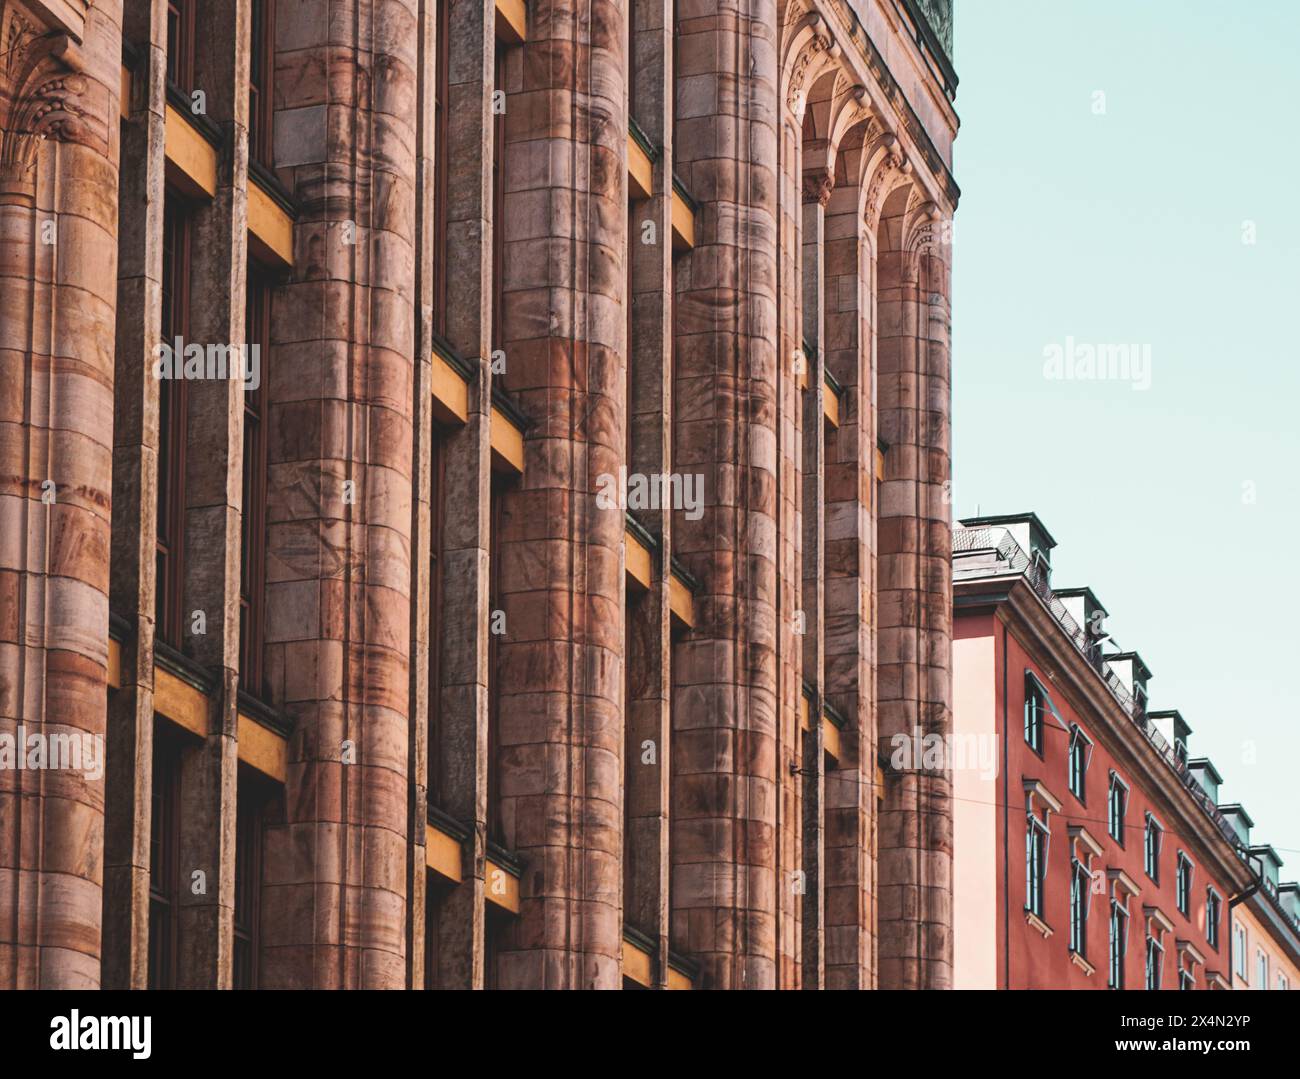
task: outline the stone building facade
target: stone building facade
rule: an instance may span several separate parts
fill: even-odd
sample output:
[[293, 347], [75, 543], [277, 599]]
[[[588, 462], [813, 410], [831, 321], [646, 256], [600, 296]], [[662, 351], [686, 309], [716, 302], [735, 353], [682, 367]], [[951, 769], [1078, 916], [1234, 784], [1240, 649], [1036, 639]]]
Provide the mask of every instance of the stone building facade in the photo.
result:
[[883, 0], [0, 0], [0, 984], [6, 987], [653, 988], [946, 987], [952, 979], [950, 775], [883, 765], [877, 747], [894, 732], [951, 728], [949, 235], [955, 204], [950, 5]]

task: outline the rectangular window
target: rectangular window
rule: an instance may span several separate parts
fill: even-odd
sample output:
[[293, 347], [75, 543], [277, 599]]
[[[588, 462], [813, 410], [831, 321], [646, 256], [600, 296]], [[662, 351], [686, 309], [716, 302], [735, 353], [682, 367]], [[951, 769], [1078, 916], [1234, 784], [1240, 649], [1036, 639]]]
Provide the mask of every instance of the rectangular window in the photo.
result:
[[1026, 743], [1037, 753], [1042, 754], [1043, 735], [1046, 707], [1046, 695], [1038, 680], [1026, 672], [1025, 737]]
[[1159, 859], [1163, 835], [1163, 831], [1159, 823], [1152, 814], [1147, 813], [1146, 818], [1144, 853], [1144, 864], [1146, 873], [1153, 882], [1159, 883]]
[[241, 523], [240, 653], [240, 688], [254, 697], [263, 697], [265, 688], [264, 681], [266, 510], [268, 463], [267, 452], [271, 286], [257, 268], [250, 264], [248, 268], [246, 308], [246, 341], [251, 356], [255, 349], [261, 377], [257, 389], [244, 391], [243, 474], [243, 506]]
[[1072, 859], [1071, 867], [1070, 914], [1070, 950], [1085, 960], [1087, 955], [1087, 927], [1088, 905], [1091, 877], [1086, 867], [1076, 859]]
[[430, 585], [428, 643], [428, 671], [427, 798], [430, 805], [439, 805], [442, 743], [441, 732], [441, 657], [443, 598], [443, 544], [445, 520], [445, 450], [436, 433], [431, 443], [430, 538]]
[[1207, 942], [1211, 948], [1217, 951], [1219, 946], [1219, 929], [1221, 900], [1214, 888], [1208, 888], [1206, 899], [1206, 934]]
[[1128, 789], [1115, 772], [1111, 770], [1108, 803], [1108, 830], [1111, 837], [1123, 848], [1124, 844], [1128, 798]]
[[1086, 775], [1091, 748], [1091, 741], [1077, 725], [1071, 725], [1068, 755], [1068, 777], [1070, 790], [1080, 802], [1086, 802]]
[[1109, 987], [1113, 989], [1125, 989], [1125, 967], [1127, 951], [1129, 919], [1127, 908], [1116, 899], [1112, 899], [1109, 932]]
[[195, 67], [195, 14], [198, 0], [167, 0], [167, 77], [170, 82], [187, 91], [194, 89]]
[[[155, 611], [157, 639], [178, 648], [181, 640], [184, 570], [185, 481], [187, 430], [187, 394], [185, 378], [159, 379], [159, 415]], [[165, 197], [164, 211], [162, 296], [160, 336], [163, 342], [173, 348], [186, 337], [189, 329], [191, 228], [190, 217], [178, 199], [169, 192]]]
[[275, 0], [251, 0], [250, 82], [249, 87], [249, 158], [268, 168], [273, 168], [273, 131], [274, 115], [273, 82], [275, 69], [274, 22]]
[[1278, 973], [1277, 989], [1284, 991], [1289, 990], [1289, 983], [1287, 978], [1283, 973]]
[[1179, 911], [1186, 916], [1190, 914], [1190, 902], [1193, 874], [1193, 865], [1184, 853], [1180, 851], [1178, 855], [1176, 881], [1176, 900]]
[[177, 985], [177, 944], [179, 879], [180, 746], [166, 736], [156, 736], [153, 749], [149, 882], [148, 986], [152, 989], [172, 989]]
[[502, 485], [494, 480], [491, 491], [489, 515], [489, 594], [488, 598], [490, 623], [488, 638], [488, 704], [487, 789], [486, 794], [488, 839], [503, 844], [505, 840], [500, 801], [501, 750], [500, 745], [501, 684], [500, 673], [501, 654], [499, 633], [493, 632], [501, 605], [500, 585], [502, 554], [502, 533], [504, 522]]
[[1261, 949], [1257, 949], [1256, 960], [1257, 960], [1256, 977], [1256, 985], [1258, 989], [1268, 989], [1268, 958], [1266, 953]]
[[1185, 969], [1181, 969], [1179, 976], [1179, 989], [1183, 991], [1195, 990], [1195, 982], [1193, 974]]
[[1234, 922], [1233, 927], [1233, 948], [1235, 959], [1236, 974], [1244, 980], [1247, 976], [1247, 943], [1245, 929], [1240, 923]]
[[1037, 917], [1043, 918], [1043, 890], [1050, 833], [1046, 824], [1030, 812], [1027, 816], [1026, 849], [1027, 868], [1026, 887], [1026, 909]]
[[433, 331], [444, 338], [447, 332], [447, 296], [449, 203], [448, 198], [449, 166], [448, 114], [450, 50], [450, 0], [436, 0], [436, 31], [434, 89], [433, 238]]
[[233, 925], [234, 929], [233, 989], [256, 989], [258, 985], [258, 961], [260, 953], [260, 899], [262, 880], [262, 848], [263, 796], [258, 784], [250, 779], [241, 779], [237, 792], [235, 864]]
[[1160, 990], [1161, 982], [1163, 958], [1163, 948], [1159, 941], [1148, 934], [1146, 942], [1146, 990]]

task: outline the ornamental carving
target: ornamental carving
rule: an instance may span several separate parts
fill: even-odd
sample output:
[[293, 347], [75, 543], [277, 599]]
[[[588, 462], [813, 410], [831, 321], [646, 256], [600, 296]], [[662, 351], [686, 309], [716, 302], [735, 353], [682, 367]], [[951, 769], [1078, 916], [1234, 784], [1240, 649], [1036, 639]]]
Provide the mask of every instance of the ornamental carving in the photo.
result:
[[22, 9], [5, 1], [0, 8], [0, 198], [17, 195], [29, 199], [35, 190], [35, 167], [41, 142], [49, 137], [61, 141], [79, 141], [87, 136], [86, 115], [78, 100], [87, 89], [80, 53], [72, 37], [63, 30], [47, 31]]

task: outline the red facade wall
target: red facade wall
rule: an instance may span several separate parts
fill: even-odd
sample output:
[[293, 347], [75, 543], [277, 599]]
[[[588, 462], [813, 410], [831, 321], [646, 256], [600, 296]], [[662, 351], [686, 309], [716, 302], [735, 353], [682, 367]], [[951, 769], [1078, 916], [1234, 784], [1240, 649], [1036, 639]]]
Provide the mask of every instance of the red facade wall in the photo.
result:
[[[997, 865], [998, 924], [987, 929], [998, 936], [997, 988], [1107, 989], [1108, 985], [1111, 882], [1105, 878], [1107, 869], [1121, 869], [1139, 886], [1141, 894], [1127, 898], [1130, 921], [1124, 987], [1145, 989], [1146, 906], [1156, 906], [1175, 926], [1165, 933], [1160, 988], [1177, 989], [1180, 958], [1176, 942], [1187, 940], [1205, 957], [1205, 965], [1186, 964], [1194, 972], [1196, 989], [1207, 989], [1206, 969], [1227, 973], [1228, 925], [1225, 902], [1231, 888], [1209, 874], [1196, 843], [1176, 831], [1168, 805], [1145, 788], [1142, 777], [1117, 761], [1102, 740], [1094, 717], [1083, 713], [1054, 685], [1051, 670], [1035, 661], [1002, 619], [989, 614], [958, 615], [954, 623], [954, 640], [993, 636], [993, 670], [981, 669], [978, 677], [993, 677], [994, 716], [958, 719], [958, 729], [994, 731], [999, 740], [998, 810], [995, 834], [980, 836]], [[1052, 813], [1042, 920], [1053, 930], [1048, 939], [1026, 919], [1025, 778], [1038, 779], [1061, 804], [1060, 814]], [[1104, 848], [1092, 861], [1095, 883], [1088, 914], [1085, 955], [1096, 970], [1089, 975], [1070, 957], [1070, 825], [1082, 825]], [[1061, 721], [1048, 714], [1041, 757], [1024, 739], [1026, 672], [1031, 671], [1049, 690]], [[1077, 723], [1093, 743], [1081, 800], [1070, 791], [1068, 769], [1069, 724]], [[1129, 788], [1123, 846], [1111, 838], [1108, 827], [1109, 772], [1114, 768]], [[1164, 829], [1157, 884], [1144, 868], [1144, 830], [1146, 813], [1151, 810]], [[1179, 912], [1176, 900], [1176, 867], [1179, 850], [1185, 851], [1194, 865], [1188, 915]], [[1217, 951], [1206, 939], [1206, 887], [1213, 887], [1222, 900]], [[960, 874], [955, 883], [955, 902], [960, 906], [964, 886]], [[1134, 726], [1132, 738], [1144, 737]]]

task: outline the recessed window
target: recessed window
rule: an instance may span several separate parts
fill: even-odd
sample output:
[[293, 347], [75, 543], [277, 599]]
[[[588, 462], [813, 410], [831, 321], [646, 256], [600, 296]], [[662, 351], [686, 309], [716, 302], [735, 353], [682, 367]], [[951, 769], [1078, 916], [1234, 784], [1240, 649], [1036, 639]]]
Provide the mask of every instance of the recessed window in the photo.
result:
[[274, 36], [274, 22], [275, 0], [251, 0], [251, 27], [249, 83], [249, 154], [251, 159], [268, 168], [273, 168], [273, 127], [274, 115], [273, 82], [275, 67]]
[[1043, 738], [1045, 719], [1047, 708], [1047, 693], [1035, 677], [1027, 672], [1025, 693], [1026, 693], [1024, 727], [1026, 743], [1036, 752], [1041, 755], [1043, 751]]
[[1213, 888], [1208, 888], [1206, 899], [1206, 934], [1207, 942], [1211, 948], [1217, 951], [1219, 946], [1220, 919], [1221, 913], [1221, 898]]
[[1180, 912], [1186, 916], [1190, 913], [1190, 902], [1193, 874], [1193, 864], [1181, 850], [1178, 855], [1177, 865], [1176, 892], [1177, 905]]
[[1267, 954], [1261, 949], [1257, 949], [1256, 958], [1256, 986], [1260, 989], [1268, 989], [1268, 981], [1269, 963]]
[[1195, 990], [1195, 981], [1194, 976], [1188, 969], [1181, 969], [1179, 975], [1179, 989], [1183, 991]]
[[1091, 875], [1085, 866], [1077, 858], [1071, 860], [1070, 919], [1070, 950], [1085, 960], [1087, 953], [1087, 925]]
[[160, 733], [154, 739], [151, 800], [149, 879], [148, 987], [152, 989], [169, 989], [177, 986], [177, 941], [179, 914], [180, 882], [179, 878], [181, 778], [180, 746], [170, 738]]
[[1129, 925], [1129, 915], [1126, 905], [1116, 898], [1112, 898], [1111, 905], [1109, 933], [1109, 987], [1113, 989], [1125, 989], [1125, 967], [1127, 952]]
[[1245, 928], [1238, 922], [1233, 923], [1233, 950], [1235, 958], [1235, 973], [1244, 980], [1247, 976], [1247, 942]]
[[1161, 942], [1149, 933], [1146, 940], [1146, 971], [1145, 982], [1147, 990], [1160, 990], [1164, 950]]
[[1079, 726], [1076, 724], [1071, 726], [1068, 755], [1068, 777], [1070, 790], [1081, 802], [1085, 802], [1086, 776], [1092, 743]]
[[1153, 882], [1159, 883], [1159, 861], [1163, 835], [1163, 829], [1155, 817], [1147, 812], [1146, 821], [1144, 852], [1144, 864], [1146, 873]]
[[1122, 848], [1124, 845], [1125, 824], [1129, 795], [1128, 787], [1119, 778], [1116, 772], [1111, 771], [1109, 777], [1108, 810], [1108, 833]]
[[1041, 919], [1043, 915], [1043, 891], [1050, 838], [1050, 832], [1046, 809], [1040, 819], [1031, 808], [1027, 810], [1026, 853], [1026, 910]]

